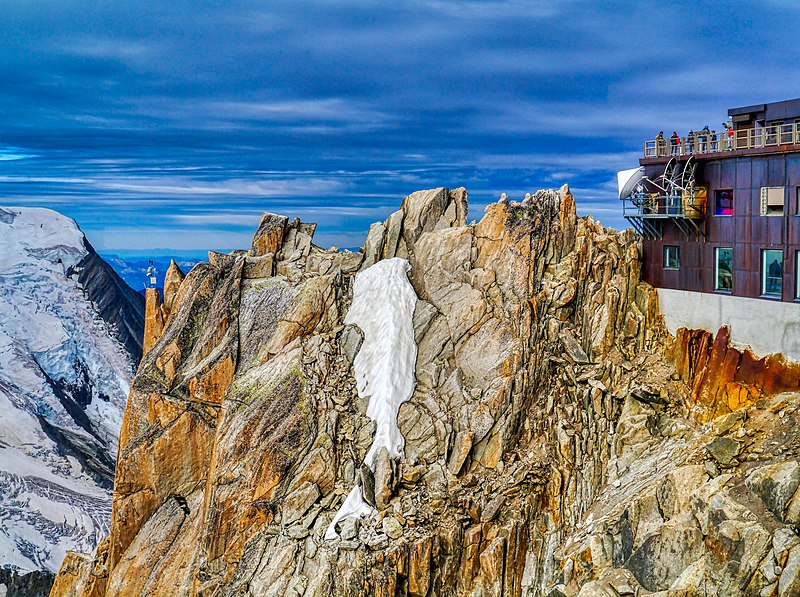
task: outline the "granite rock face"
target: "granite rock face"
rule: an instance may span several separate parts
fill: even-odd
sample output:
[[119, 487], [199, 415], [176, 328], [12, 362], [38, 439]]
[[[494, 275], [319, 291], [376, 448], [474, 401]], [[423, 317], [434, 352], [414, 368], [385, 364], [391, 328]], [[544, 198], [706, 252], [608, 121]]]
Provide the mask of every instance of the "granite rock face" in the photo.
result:
[[681, 377], [691, 389], [691, 400], [697, 418], [706, 420], [751, 406], [761, 399], [770, 397], [783, 392], [800, 392], [800, 363], [788, 362], [780, 353], [757, 358], [748, 347], [743, 350], [730, 345], [730, 331], [728, 327], [722, 327], [715, 336], [710, 331], [679, 329], [669, 352]]
[[[385, 222], [372, 225], [361, 253], [326, 251], [313, 245], [314, 225], [265, 214], [250, 251], [211, 255], [175, 284], [169, 299], [148, 295], [147, 350], [132, 386], [121, 437], [110, 535], [93, 556], [69, 554], [56, 581], [55, 595], [388, 595], [789, 595], [800, 586], [800, 540], [790, 523], [798, 517], [796, 394], [782, 394], [727, 410], [709, 426], [709, 415], [696, 416], [691, 391], [676, 369], [658, 316], [656, 292], [640, 280], [639, 241], [631, 231], [615, 232], [576, 214], [574, 200], [566, 187], [488, 206], [480, 222], [467, 224], [467, 191], [437, 189], [412, 193]], [[375, 429], [358, 394], [351, 364], [364, 339], [357, 327], [344, 325], [356, 272], [391, 256], [408, 259], [418, 301], [412, 322], [418, 348], [414, 397], [400, 408], [398, 423], [405, 439], [404, 458], [396, 462], [384, 454], [374, 472], [362, 464]], [[322, 537], [349, 490], [358, 483], [373, 514], [339, 523], [339, 538], [328, 542]], [[708, 446], [714, 442], [739, 446], [722, 470]]]

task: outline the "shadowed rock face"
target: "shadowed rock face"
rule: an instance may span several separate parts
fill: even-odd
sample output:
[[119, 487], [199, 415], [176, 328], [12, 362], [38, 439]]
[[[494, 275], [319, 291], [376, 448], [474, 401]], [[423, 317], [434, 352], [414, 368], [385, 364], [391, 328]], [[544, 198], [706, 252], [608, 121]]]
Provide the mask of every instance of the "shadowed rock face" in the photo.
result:
[[[312, 244], [314, 226], [266, 214], [248, 252], [213, 254], [172, 286], [169, 300], [148, 295], [147, 347], [132, 388], [120, 439], [111, 534], [93, 557], [70, 553], [56, 581], [55, 595], [562, 595], [632, 594], [641, 589], [688, 595], [699, 585], [734, 596], [772, 586], [786, 594], [800, 581], [800, 539], [784, 524], [800, 514], [797, 467], [754, 470], [749, 454], [775, 460], [774, 433], [790, 432], [794, 394], [733, 419], [702, 428], [691, 416], [692, 400], [665, 351], [654, 290], [640, 282], [639, 243], [632, 231], [616, 232], [577, 216], [567, 187], [489, 206], [479, 223], [467, 224], [466, 190], [437, 189], [413, 193], [385, 222], [372, 225], [361, 253], [324, 251]], [[358, 329], [344, 325], [356, 272], [391, 256], [408, 259], [418, 300], [413, 322], [417, 349], [415, 394], [399, 409], [398, 424], [406, 442], [404, 459], [396, 462], [384, 452], [374, 473], [361, 465], [375, 429], [357, 392], [351, 364], [363, 341]], [[354, 483], [377, 508], [367, 519], [342, 521], [339, 540], [323, 541], [326, 528]], [[733, 449], [724, 476], [712, 457], [721, 442]], [[779, 582], [772, 563], [785, 567]]]
[[69, 271], [67, 275], [77, 274], [78, 281], [86, 293], [87, 297], [95, 306], [100, 316], [115, 328], [116, 336], [129, 352], [134, 362], [138, 362], [142, 354], [142, 342], [144, 326], [144, 300], [141, 294], [129, 287], [119, 276], [108, 263], [107, 264], [85, 240], [88, 255]]
[[0, 582], [6, 589], [5, 597], [44, 597], [50, 594], [52, 583], [53, 585], [54, 574], [46, 571], [35, 571], [21, 574], [4, 568], [0, 568]]

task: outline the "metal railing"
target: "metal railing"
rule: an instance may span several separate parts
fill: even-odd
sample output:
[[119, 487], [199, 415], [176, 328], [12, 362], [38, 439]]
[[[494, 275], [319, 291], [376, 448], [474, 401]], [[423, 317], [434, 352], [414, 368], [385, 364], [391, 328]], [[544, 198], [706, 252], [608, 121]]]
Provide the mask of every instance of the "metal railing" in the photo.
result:
[[702, 199], [673, 194], [641, 194], [627, 199], [623, 205], [623, 215], [636, 231], [647, 238], [663, 238], [664, 222], [671, 222], [688, 238], [698, 238], [705, 235], [704, 219], [705, 209], [705, 198]]
[[745, 129], [734, 130], [730, 129], [712, 133], [697, 132], [691, 140], [683, 136], [677, 144], [670, 138], [649, 140], [644, 142], [644, 157], [647, 158], [719, 153], [733, 150], [748, 149], [800, 144], [800, 122]]
[[660, 194], [656, 195], [645, 195], [636, 197], [636, 201], [626, 200], [623, 206], [623, 217], [631, 217], [631, 216], [651, 219], [666, 218], [683, 218], [694, 219], [703, 218], [705, 211], [705, 201], [686, 200], [680, 195], [669, 195]]

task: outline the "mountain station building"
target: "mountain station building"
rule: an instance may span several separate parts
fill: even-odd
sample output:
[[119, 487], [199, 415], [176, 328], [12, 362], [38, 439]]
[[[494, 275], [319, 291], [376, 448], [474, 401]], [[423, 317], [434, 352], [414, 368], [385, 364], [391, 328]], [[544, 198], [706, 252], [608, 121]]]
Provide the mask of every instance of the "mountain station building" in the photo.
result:
[[[624, 217], [643, 237], [643, 279], [659, 289], [660, 302], [668, 324], [682, 323], [684, 327], [702, 327], [714, 332], [723, 325], [731, 325], [733, 340], [737, 340], [736, 328], [753, 330], [751, 334], [738, 334], [742, 342], [752, 345], [755, 352], [781, 352], [800, 361], [800, 99], [728, 109], [729, 120], [718, 130], [705, 128], [689, 135], [663, 137], [645, 141], [639, 168], [618, 172], [619, 197], [623, 202]], [[753, 335], [772, 337], [753, 341]]]

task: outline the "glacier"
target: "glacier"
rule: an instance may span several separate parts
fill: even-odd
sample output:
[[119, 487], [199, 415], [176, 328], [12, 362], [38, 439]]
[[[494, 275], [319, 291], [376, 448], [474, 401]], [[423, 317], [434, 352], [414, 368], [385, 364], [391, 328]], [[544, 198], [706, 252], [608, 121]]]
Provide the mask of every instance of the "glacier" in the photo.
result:
[[131, 355], [116, 337], [116, 330], [102, 318], [74, 271], [92, 250], [74, 220], [48, 209], [0, 207], [0, 565], [23, 572], [38, 570], [57, 571], [67, 550], [91, 551], [107, 531], [111, 505], [111, 489], [118, 436], [134, 366]]
[[[406, 259], [393, 258], [380, 261], [356, 275], [353, 288], [353, 300], [344, 322], [361, 328], [364, 338], [353, 364], [359, 398], [369, 399], [366, 414], [375, 422], [375, 432], [372, 444], [363, 461], [374, 473], [378, 455], [385, 447], [392, 459], [403, 458], [404, 439], [396, 421], [400, 406], [411, 398], [415, 387], [415, 370], [417, 347], [414, 336], [413, 316], [417, 301], [417, 295], [408, 278], [411, 267]], [[338, 538], [335, 525], [346, 518], [367, 516], [372, 508], [364, 501], [360, 485], [350, 492], [326, 531], [325, 540]]]

